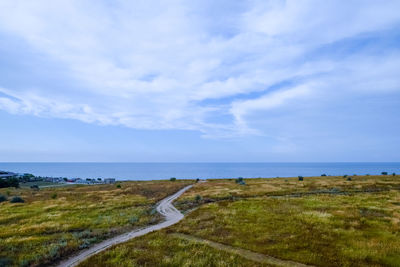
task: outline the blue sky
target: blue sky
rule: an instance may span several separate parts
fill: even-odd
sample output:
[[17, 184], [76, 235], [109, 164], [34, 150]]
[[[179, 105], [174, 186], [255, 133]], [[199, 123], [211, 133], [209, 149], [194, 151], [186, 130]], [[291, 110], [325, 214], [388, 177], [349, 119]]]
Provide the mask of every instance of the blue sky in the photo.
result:
[[38, 1], [0, 0], [0, 156], [0, 161], [153, 161], [161, 162], [298, 161], [399, 161], [400, 140], [400, 1], [281, 0], [217, 1], [94, 1], [84, 0]]

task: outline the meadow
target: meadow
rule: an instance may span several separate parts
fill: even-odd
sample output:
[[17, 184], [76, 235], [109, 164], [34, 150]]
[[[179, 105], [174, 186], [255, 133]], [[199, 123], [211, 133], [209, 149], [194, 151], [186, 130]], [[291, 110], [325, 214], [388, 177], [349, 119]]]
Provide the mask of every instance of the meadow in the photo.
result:
[[[292, 262], [288, 265], [304, 264], [320, 266], [400, 266], [400, 176], [379, 176], [326, 177], [304, 177], [303, 182], [295, 178], [261, 179], [245, 179], [245, 185], [241, 185], [232, 180], [214, 180], [198, 184], [176, 201], [176, 206], [187, 213], [186, 217], [179, 223], [160, 232], [151, 234], [114, 247], [85, 261], [81, 266], [154, 266], [269, 266], [268, 262], [251, 262], [248, 254], [254, 253]], [[232, 252], [218, 249], [218, 243], [222, 247], [230, 247]], [[214, 242], [212, 247], [209, 242]]]
[[[23, 187], [18, 189], [12, 188], [6, 188], [0, 189], [0, 194], [8, 199], [0, 203], [0, 266], [32, 266], [47, 265], [55, 262], [66, 256], [109, 237], [146, 225], [159, 222], [162, 218], [154, 209], [156, 203], [163, 198], [177, 191], [192, 181], [146, 181], [141, 182], [123, 182], [116, 185], [77, 185], [52, 188], [34, 189]], [[14, 196], [18, 196], [24, 199], [23, 203], [10, 203]]]

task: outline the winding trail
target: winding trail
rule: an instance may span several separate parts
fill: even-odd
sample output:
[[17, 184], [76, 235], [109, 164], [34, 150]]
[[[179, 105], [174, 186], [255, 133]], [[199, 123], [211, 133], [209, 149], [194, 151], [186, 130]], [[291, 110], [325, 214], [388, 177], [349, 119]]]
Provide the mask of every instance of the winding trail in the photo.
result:
[[174, 194], [162, 200], [157, 206], [157, 210], [161, 215], [165, 216], [165, 220], [161, 223], [136, 230], [123, 234], [114, 237], [97, 244], [90, 248], [82, 251], [61, 262], [57, 267], [68, 267], [77, 266], [81, 262], [94, 255], [114, 245], [125, 242], [133, 238], [147, 234], [147, 233], [162, 229], [172, 225], [178, 222], [183, 219], [184, 215], [172, 205], [172, 202], [180, 196], [187, 190], [191, 188], [194, 185], [189, 185], [180, 190]]
[[293, 261], [289, 260], [284, 260], [280, 259], [267, 255], [248, 250], [241, 248], [227, 245], [209, 240], [193, 236], [180, 233], [173, 233], [168, 235], [171, 236], [207, 245], [218, 250], [225, 251], [232, 254], [235, 254], [252, 261], [266, 264], [274, 266], [291, 267], [312, 267], [312, 265], [308, 265]]

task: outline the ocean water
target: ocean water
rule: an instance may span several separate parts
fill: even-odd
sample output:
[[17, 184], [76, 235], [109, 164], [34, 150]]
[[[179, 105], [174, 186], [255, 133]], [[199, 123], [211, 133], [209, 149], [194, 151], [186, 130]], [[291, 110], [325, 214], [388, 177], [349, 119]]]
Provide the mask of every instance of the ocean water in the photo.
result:
[[400, 174], [400, 162], [390, 163], [391, 162], [368, 163], [362, 163], [0, 163], [0, 170], [9, 171], [20, 173], [31, 173], [38, 176], [65, 177], [72, 178], [106, 178], [110, 177], [122, 180], [147, 180], [168, 179], [171, 177], [175, 177], [179, 179], [206, 178], [230, 178], [243, 177], [247, 178], [268, 177], [283, 177], [310, 176], [320, 176], [321, 174], [334, 175], [352, 175], [379, 174], [383, 171]]

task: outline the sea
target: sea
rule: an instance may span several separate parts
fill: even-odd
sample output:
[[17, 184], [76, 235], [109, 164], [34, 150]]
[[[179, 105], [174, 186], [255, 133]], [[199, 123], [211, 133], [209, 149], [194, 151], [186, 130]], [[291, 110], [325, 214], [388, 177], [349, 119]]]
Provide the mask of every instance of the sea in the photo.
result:
[[47, 163], [17, 162], [7, 163], [0, 163], [0, 171], [9, 171], [19, 173], [31, 173], [37, 176], [54, 177], [79, 178], [115, 178], [118, 180], [155, 180], [168, 179], [172, 177], [179, 179], [186, 179], [235, 178], [239, 177], [250, 178], [265, 178], [286, 177], [309, 176], [319, 176], [323, 174], [330, 175], [363, 175], [367, 174], [374, 175], [384, 172], [400, 174], [400, 162], [357, 162], [303, 163], [197, 163], [92, 163]]

